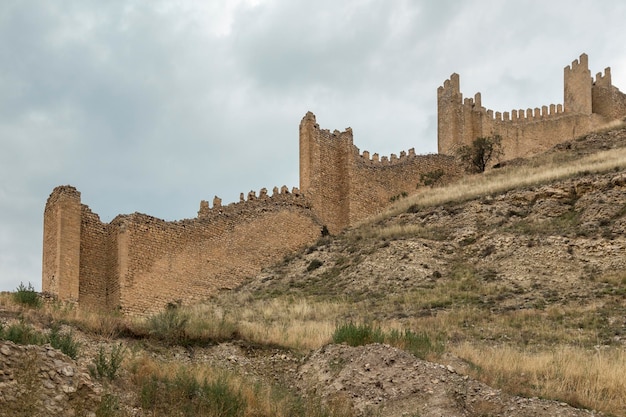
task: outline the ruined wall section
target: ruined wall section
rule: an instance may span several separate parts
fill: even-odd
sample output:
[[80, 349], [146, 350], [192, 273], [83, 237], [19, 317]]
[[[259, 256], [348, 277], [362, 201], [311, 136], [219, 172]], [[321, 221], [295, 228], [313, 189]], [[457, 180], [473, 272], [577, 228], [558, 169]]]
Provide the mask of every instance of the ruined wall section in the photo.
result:
[[308, 112], [301, 121], [300, 128], [300, 190], [310, 202], [312, 210], [332, 234], [338, 233], [350, 224], [350, 200], [351, 194], [350, 185], [351, 171], [354, 159], [354, 149], [352, 131], [349, 127], [342, 132], [336, 130], [332, 132], [320, 128], [313, 113]]
[[80, 269], [79, 303], [95, 310], [112, 310], [120, 307], [119, 269], [117, 263], [117, 227], [101, 222], [99, 216], [91, 211], [88, 206], [82, 204], [81, 223]]
[[534, 108], [514, 110], [501, 113], [482, 107], [480, 92], [472, 98], [464, 98], [460, 92], [460, 82], [458, 74], [453, 74], [438, 90], [438, 151], [443, 154], [454, 155], [461, 146], [471, 144], [476, 138], [497, 135], [502, 136], [503, 154], [500, 160], [508, 160], [520, 157], [527, 157], [547, 150], [559, 143], [581, 136], [601, 127], [611, 121], [626, 116], [626, 96], [611, 85], [610, 68], [605, 69], [605, 75], [599, 73], [594, 84], [588, 68], [588, 56], [583, 54], [564, 69], [564, 104], [552, 104]]
[[236, 287], [246, 278], [257, 274], [262, 268], [276, 263], [292, 252], [316, 241], [320, 237], [321, 225], [312, 215], [304, 198], [289, 192], [270, 197], [250, 199], [246, 201], [225, 206], [218, 205], [210, 208], [203, 201], [198, 219], [169, 222], [139, 213], [118, 217], [111, 222], [120, 231], [119, 250], [121, 309], [126, 313], [143, 315], [160, 310], [169, 303], [181, 301], [186, 304], [206, 299], [221, 289], [230, 289]]
[[618, 88], [612, 85], [611, 72], [611, 68], [606, 68], [604, 73], [598, 73], [592, 87], [592, 110], [594, 114], [598, 114], [603, 116], [610, 121], [626, 117], [626, 94], [622, 93]]
[[443, 185], [463, 175], [463, 170], [454, 157], [443, 155], [416, 155], [414, 149], [410, 149], [407, 153], [402, 151], [399, 156], [393, 154], [389, 157], [381, 157], [377, 154], [370, 155], [368, 150], [359, 155], [359, 151], [355, 146], [354, 164], [351, 172], [350, 223], [353, 224], [366, 218], [381, 212], [396, 198], [415, 193], [419, 188], [423, 187], [425, 178], [436, 179], [436, 184]]
[[80, 248], [81, 238], [81, 207], [80, 194], [73, 186], [60, 186], [55, 188], [48, 198], [44, 211], [42, 277], [42, 291], [56, 295], [63, 300], [78, 301], [79, 295]]

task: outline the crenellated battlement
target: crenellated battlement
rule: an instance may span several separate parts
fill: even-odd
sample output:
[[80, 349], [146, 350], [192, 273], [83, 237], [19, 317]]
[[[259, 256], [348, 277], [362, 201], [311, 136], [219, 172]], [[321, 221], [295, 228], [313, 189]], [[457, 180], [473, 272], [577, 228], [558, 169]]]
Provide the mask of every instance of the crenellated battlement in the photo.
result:
[[574, 72], [584, 72], [588, 71], [588, 55], [584, 53], [580, 55], [579, 59], [572, 61], [571, 65], [569, 65], [565, 67], [565, 71]]
[[240, 193], [240, 200], [224, 206], [221, 198], [215, 196], [213, 200], [213, 205], [211, 208], [208, 201], [204, 200], [200, 201], [200, 207], [198, 214], [198, 219], [205, 219], [213, 216], [230, 215], [247, 210], [255, 210], [262, 206], [279, 205], [292, 205], [302, 207], [307, 207], [306, 200], [297, 187], [292, 187], [291, 192], [287, 186], [283, 185], [282, 187], [274, 187], [271, 194], [269, 194], [267, 188], [262, 188], [259, 192], [258, 197], [255, 191], [251, 191], [247, 193], [247, 199], [245, 193]]
[[462, 98], [460, 91], [458, 74], [453, 74], [438, 90], [438, 152], [454, 155], [457, 149], [464, 145], [469, 145], [475, 138], [497, 135], [501, 136], [504, 152], [503, 159], [529, 156], [545, 150], [558, 143], [587, 133], [603, 124], [626, 115], [626, 97], [611, 85], [611, 77], [610, 68], [606, 68], [604, 73], [598, 73], [594, 82], [588, 67], [588, 56], [582, 53], [579, 58], [564, 68], [564, 104], [552, 104], [539, 107], [499, 112], [481, 106], [481, 96], [479, 92], [472, 98]]
[[390, 156], [383, 156], [381, 157], [378, 153], [370, 154], [370, 152], [366, 150], [361, 153], [357, 147], [355, 147], [355, 152], [359, 157], [362, 162], [368, 163], [373, 165], [378, 164], [386, 166], [397, 164], [402, 164], [416, 157], [416, 153], [414, 148], [412, 148], [407, 151], [400, 151], [399, 156], [396, 154], [390, 154]]
[[[422, 184], [423, 177], [433, 172], [445, 172], [440, 177], [442, 184], [461, 174], [461, 170], [454, 158], [437, 155], [417, 155], [414, 148], [387, 156], [383, 156], [366, 150], [362, 152], [354, 145], [352, 128], [343, 132], [320, 129], [313, 114], [309, 112], [304, 117], [300, 125], [300, 189], [310, 203], [312, 209], [331, 233], [338, 233], [346, 227], [378, 212], [386, 207], [394, 196], [414, 193]], [[452, 91], [457, 90], [459, 78], [453, 76], [445, 86]]]
[[605, 68], [604, 73], [600, 72], [597, 73], [595, 78], [594, 85], [600, 87], [607, 87], [607, 88], [612, 86], [611, 75], [611, 71], [610, 67], [606, 67], [608, 68]]

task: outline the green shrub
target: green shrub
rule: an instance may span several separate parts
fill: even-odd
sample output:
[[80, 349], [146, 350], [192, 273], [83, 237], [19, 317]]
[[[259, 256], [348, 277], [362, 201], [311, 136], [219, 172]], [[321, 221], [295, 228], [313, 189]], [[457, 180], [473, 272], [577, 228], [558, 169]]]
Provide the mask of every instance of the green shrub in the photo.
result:
[[116, 417], [119, 413], [119, 401], [118, 397], [112, 394], [108, 393], [103, 395], [102, 399], [98, 407], [95, 412], [96, 417]]
[[321, 260], [317, 259], [313, 259], [306, 268], [307, 272], [310, 272], [322, 266], [323, 264], [323, 262]]
[[429, 335], [424, 332], [420, 333], [416, 333], [408, 329], [401, 331], [393, 329], [385, 338], [385, 341], [391, 345], [406, 351], [424, 360], [429, 354], [434, 353], [438, 354], [443, 352], [445, 346], [441, 340], [436, 341], [432, 341]]
[[379, 327], [375, 327], [369, 324], [361, 324], [348, 323], [337, 326], [333, 335], [333, 343], [345, 343], [351, 346], [361, 346], [373, 343], [385, 343], [406, 351], [422, 359], [426, 358], [429, 354], [433, 353], [438, 354], [443, 352], [445, 346], [442, 340], [433, 341], [427, 333], [416, 333], [410, 330], [392, 330], [388, 333], [383, 332]]
[[502, 145], [502, 138], [498, 135], [486, 137], [479, 137], [473, 140], [470, 145], [464, 145], [457, 149], [457, 154], [460, 160], [465, 164], [468, 171], [480, 173], [484, 172], [489, 163], [500, 158], [503, 154]]
[[9, 327], [0, 326], [0, 339], [7, 340], [20, 345], [43, 345], [46, 341], [46, 336], [37, 331], [31, 326], [21, 321], [8, 326]]
[[[420, 175], [420, 181], [423, 185], [428, 186], [434, 186], [445, 174], [443, 169], [437, 169]], [[419, 188], [419, 183], [418, 186]]]
[[61, 333], [59, 325], [53, 325], [48, 336], [48, 341], [51, 345], [53, 347], [60, 350], [62, 352], [73, 359], [77, 359], [80, 343], [74, 340], [72, 332], [65, 333]]
[[150, 317], [147, 322], [149, 335], [170, 345], [189, 345], [190, 339], [186, 329], [187, 324], [189, 320], [189, 315], [181, 310], [177, 305], [168, 305], [166, 310]]
[[28, 286], [29, 287], [25, 287], [22, 282], [21, 282], [16, 291], [13, 295], [14, 301], [20, 304], [28, 306], [38, 308], [41, 304], [41, 300], [39, 294], [35, 290], [33, 286], [29, 281]]
[[117, 345], [112, 347], [108, 355], [105, 351], [104, 347], [100, 346], [98, 355], [94, 360], [94, 364], [88, 367], [91, 376], [98, 379], [105, 378], [111, 380], [115, 379], [123, 361], [126, 353], [125, 347], [120, 343]]
[[367, 324], [362, 324], [358, 325], [350, 322], [338, 326], [335, 330], [333, 336], [333, 342], [338, 344], [345, 343], [351, 346], [360, 346], [375, 343], [384, 343], [384, 335], [380, 328]]

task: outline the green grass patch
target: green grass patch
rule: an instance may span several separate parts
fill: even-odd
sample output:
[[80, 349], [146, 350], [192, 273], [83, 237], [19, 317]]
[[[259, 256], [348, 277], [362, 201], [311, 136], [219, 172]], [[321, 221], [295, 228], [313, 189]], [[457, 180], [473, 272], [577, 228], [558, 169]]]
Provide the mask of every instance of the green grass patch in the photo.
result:
[[433, 354], [441, 354], [445, 348], [445, 344], [443, 338], [433, 340], [426, 332], [418, 333], [408, 329], [402, 330], [393, 329], [389, 332], [385, 332], [379, 327], [364, 323], [362, 324], [356, 324], [352, 322], [337, 325], [332, 339], [335, 344], [345, 343], [351, 346], [362, 346], [373, 343], [386, 343], [390, 345], [406, 351], [418, 357], [423, 359]]

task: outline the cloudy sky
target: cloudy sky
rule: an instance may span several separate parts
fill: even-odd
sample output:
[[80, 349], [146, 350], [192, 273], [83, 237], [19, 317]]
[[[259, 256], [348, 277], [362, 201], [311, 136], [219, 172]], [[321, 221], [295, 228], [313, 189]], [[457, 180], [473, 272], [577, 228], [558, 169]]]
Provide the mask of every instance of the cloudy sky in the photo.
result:
[[334, 129], [353, 128], [357, 147], [384, 155], [415, 147], [418, 153], [436, 153], [436, 89], [453, 72], [459, 73], [465, 97], [481, 91], [484, 106], [499, 111], [563, 102], [563, 67], [586, 51], [593, 75], [611, 65], [614, 84], [626, 92], [626, 2], [618, 1], [360, 0], [161, 0], [139, 1], [66, 0], [1, 0], [0, 5], [0, 290], [13, 290], [22, 281], [41, 289], [42, 216], [46, 199], [56, 185], [73, 184], [82, 194], [82, 200], [107, 223], [118, 214], [141, 212], [169, 220], [195, 217], [201, 200], [221, 196], [226, 203], [238, 200], [239, 193], [285, 185], [298, 186], [298, 124], [307, 111], [314, 111], [322, 128]]

